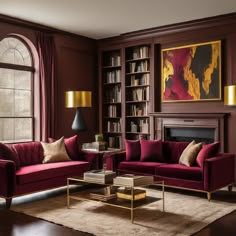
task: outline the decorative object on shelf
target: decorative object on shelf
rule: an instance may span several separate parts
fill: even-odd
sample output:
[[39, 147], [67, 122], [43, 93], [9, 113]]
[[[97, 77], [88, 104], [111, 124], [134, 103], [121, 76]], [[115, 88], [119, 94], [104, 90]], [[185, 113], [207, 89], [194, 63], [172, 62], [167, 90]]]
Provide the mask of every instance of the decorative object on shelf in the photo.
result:
[[84, 107], [91, 107], [92, 105], [92, 92], [90, 91], [68, 91], [66, 92], [65, 101], [65, 106], [68, 108], [76, 108], [76, 114], [72, 125], [72, 129], [76, 131], [85, 131], [87, 128], [85, 121], [82, 114], [81, 108]]
[[224, 89], [224, 105], [232, 106], [236, 106], [236, 85], [228, 85], [230, 86], [225, 86]]
[[165, 49], [162, 50], [162, 102], [187, 101], [196, 101], [219, 100], [221, 99], [221, 41], [214, 41], [210, 42]]
[[135, 132], [134, 133], [138, 132], [137, 127], [137, 125], [133, 122], [131, 122], [131, 132]]
[[99, 133], [100, 134], [95, 134], [95, 141], [98, 142], [99, 142], [103, 141], [103, 134]]

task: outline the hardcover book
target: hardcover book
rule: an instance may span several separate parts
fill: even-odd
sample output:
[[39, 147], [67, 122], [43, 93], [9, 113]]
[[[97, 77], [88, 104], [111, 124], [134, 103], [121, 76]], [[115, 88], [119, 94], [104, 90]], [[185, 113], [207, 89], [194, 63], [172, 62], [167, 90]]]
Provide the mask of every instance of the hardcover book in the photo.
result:
[[146, 196], [146, 191], [142, 189], [134, 189], [133, 191], [133, 195], [132, 197], [131, 190], [130, 188], [125, 188], [123, 189], [118, 189], [117, 194], [117, 198], [120, 198], [130, 200], [137, 200], [144, 199]]
[[112, 183], [113, 179], [116, 175], [116, 173], [112, 171], [106, 170], [92, 170], [84, 173], [84, 180], [98, 183], [105, 184]]
[[144, 176], [138, 175], [127, 174], [120, 176], [116, 177], [113, 179], [113, 183], [114, 185], [135, 186], [139, 186], [153, 184], [154, 180], [153, 176]]

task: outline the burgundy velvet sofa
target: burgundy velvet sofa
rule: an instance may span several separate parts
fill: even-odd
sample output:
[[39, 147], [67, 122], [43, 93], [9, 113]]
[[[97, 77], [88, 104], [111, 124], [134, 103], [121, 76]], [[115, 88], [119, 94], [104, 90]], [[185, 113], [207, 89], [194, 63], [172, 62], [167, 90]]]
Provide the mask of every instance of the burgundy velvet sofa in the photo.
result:
[[219, 143], [213, 143], [208, 145], [204, 145], [198, 154], [193, 166], [186, 166], [179, 163], [179, 159], [183, 151], [189, 143], [187, 142], [181, 142], [149, 140], [141, 140], [139, 141], [129, 141], [126, 145], [126, 150], [119, 153], [113, 154], [107, 157], [106, 162], [108, 169], [115, 171], [120, 175], [127, 173], [146, 175], [153, 175], [155, 180], [164, 180], [166, 186], [197, 191], [208, 193], [206, 194], [209, 201], [211, 198], [211, 193], [221, 188], [228, 186], [230, 191], [234, 182], [234, 173], [235, 165], [234, 167], [235, 158], [234, 154], [226, 153], [219, 153]]
[[69, 177], [82, 175], [85, 171], [98, 168], [98, 159], [97, 154], [78, 150], [77, 136], [65, 139], [65, 144], [66, 150], [71, 160], [67, 161], [42, 164], [43, 158], [43, 149], [40, 142], [31, 142], [7, 145], [0, 143], [0, 197], [5, 198], [6, 200], [6, 206], [9, 208], [14, 197], [58, 187], [66, 185], [68, 176]]

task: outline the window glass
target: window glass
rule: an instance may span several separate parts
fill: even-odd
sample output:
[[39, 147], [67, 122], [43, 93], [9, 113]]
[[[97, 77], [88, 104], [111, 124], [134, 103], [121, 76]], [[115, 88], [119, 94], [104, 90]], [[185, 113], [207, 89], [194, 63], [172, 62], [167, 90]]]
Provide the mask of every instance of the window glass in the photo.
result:
[[33, 102], [32, 79], [33, 75], [32, 73], [33, 69], [32, 64], [31, 54], [29, 50], [21, 40], [11, 37], [7, 37], [0, 42], [0, 142], [16, 142], [33, 141]]

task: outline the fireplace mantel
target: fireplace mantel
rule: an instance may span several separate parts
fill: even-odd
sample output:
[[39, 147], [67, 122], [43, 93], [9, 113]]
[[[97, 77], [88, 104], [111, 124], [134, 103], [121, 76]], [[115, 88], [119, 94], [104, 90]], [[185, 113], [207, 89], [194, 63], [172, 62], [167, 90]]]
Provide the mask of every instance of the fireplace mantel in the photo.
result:
[[221, 145], [221, 151], [224, 151], [225, 147], [225, 119], [229, 113], [172, 113], [156, 112], [154, 113], [150, 113], [150, 121], [151, 139], [160, 139], [165, 140], [166, 130], [172, 128], [170, 127], [177, 128], [181, 127], [186, 128], [199, 128], [214, 129], [214, 141], [220, 141]]

